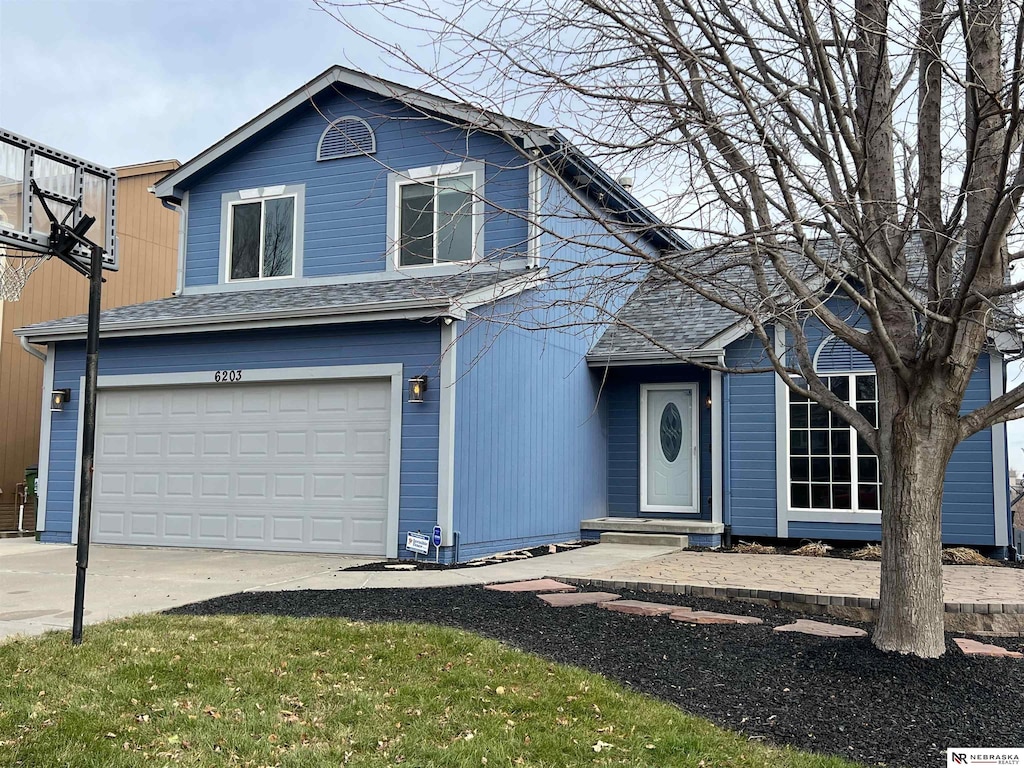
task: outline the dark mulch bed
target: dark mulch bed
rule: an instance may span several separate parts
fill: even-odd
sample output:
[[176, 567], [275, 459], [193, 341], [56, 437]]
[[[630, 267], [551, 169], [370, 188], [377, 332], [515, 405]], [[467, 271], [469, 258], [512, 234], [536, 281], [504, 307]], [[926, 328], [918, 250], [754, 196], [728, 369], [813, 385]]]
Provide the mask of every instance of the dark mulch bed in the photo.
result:
[[[423, 559], [397, 559], [372, 562], [340, 569], [344, 571], [372, 571], [433, 570], [472, 569], [490, 564], [512, 561], [514, 559], [502, 560], [482, 559], [470, 562], [437, 563], [425, 555]], [[528, 553], [530, 558], [534, 558], [567, 551], [599, 543], [597, 540], [572, 542], [573, 547], [567, 547], [561, 544], [551, 545], [543, 545], [527, 549], [513, 550], [517, 553]], [[411, 568], [397, 569], [387, 567], [396, 565], [411, 566]], [[551, 546], [555, 546], [557, 551], [551, 552]]]
[[[1017, 746], [1024, 743], [1024, 661], [966, 658], [948, 638], [949, 651], [942, 659], [927, 661], [878, 652], [867, 639], [830, 640], [770, 631], [771, 627], [790, 622], [801, 615], [766, 607], [679, 596], [620, 593], [625, 597], [676, 603], [702, 609], [760, 616], [767, 625], [754, 627], [681, 625], [666, 618], [632, 617], [592, 607], [555, 609], [541, 606], [534, 595], [493, 592], [475, 586], [439, 589], [359, 590], [318, 590], [236, 594], [178, 608], [168, 613], [189, 615], [254, 613], [296, 616], [338, 616], [361, 620], [430, 622], [470, 630], [557, 661], [584, 667], [754, 739], [844, 756], [871, 764], [928, 768], [942, 764], [947, 746]], [[982, 640], [1024, 651], [1024, 639]]]

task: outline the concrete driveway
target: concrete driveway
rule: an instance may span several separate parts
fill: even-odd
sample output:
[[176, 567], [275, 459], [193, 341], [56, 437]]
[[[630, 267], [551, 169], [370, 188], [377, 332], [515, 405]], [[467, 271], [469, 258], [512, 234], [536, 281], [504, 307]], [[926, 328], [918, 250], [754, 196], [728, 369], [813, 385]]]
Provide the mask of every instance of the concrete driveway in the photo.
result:
[[[215, 596], [256, 589], [280, 589], [313, 579], [327, 584], [340, 569], [371, 560], [354, 557], [329, 555], [258, 553], [92, 545], [85, 601], [85, 622], [91, 623], [138, 613], [159, 611]], [[75, 548], [67, 545], [42, 544], [30, 539], [0, 539], [0, 639], [19, 634], [35, 634], [54, 629], [70, 629], [74, 594]]]

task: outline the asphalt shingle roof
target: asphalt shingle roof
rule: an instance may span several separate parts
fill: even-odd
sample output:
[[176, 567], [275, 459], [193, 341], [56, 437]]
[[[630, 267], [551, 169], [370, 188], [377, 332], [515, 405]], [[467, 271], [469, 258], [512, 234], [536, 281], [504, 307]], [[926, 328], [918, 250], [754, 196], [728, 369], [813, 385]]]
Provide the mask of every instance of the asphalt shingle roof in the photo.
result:
[[[389, 303], [416, 301], [428, 304], [449, 301], [472, 291], [492, 286], [531, 271], [522, 269], [494, 271], [472, 270], [455, 275], [433, 277], [407, 278], [338, 284], [223, 292], [178, 296], [110, 309], [101, 313], [101, 327], [160, 324], [172, 325], [177, 321], [193, 323], [204, 320], [244, 321], [246, 317], [293, 312], [305, 316], [318, 314], [321, 309], [324, 315], [343, 314], [346, 310], [367, 304], [386, 311]], [[18, 330], [19, 335], [28, 336], [84, 332], [87, 324], [87, 315], [78, 315], [34, 324]]]

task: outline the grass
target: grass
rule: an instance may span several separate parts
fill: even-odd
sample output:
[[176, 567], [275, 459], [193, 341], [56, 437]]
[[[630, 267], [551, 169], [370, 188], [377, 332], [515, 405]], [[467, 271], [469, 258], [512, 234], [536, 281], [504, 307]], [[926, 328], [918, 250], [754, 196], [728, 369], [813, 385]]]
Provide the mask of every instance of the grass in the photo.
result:
[[735, 552], [745, 554], [775, 554], [777, 551], [774, 546], [761, 544], [757, 542], [749, 542], [741, 541], [733, 548]]
[[578, 669], [557, 665], [462, 631], [429, 626], [267, 617], [182, 617], [146, 616], [87, 628], [85, 645], [73, 649], [64, 633], [0, 644], [0, 765], [9, 766], [116, 768], [123, 766], [219, 766], [301, 768], [325, 766], [645, 766], [843, 768], [848, 761], [763, 746]]
[[976, 550], [966, 547], [953, 547], [942, 550], [942, 561], [948, 564], [971, 565], [999, 565], [1001, 564], [983, 555]]
[[809, 557], [822, 557], [826, 556], [828, 552], [832, 550], [832, 547], [822, 542], [811, 542], [809, 541], [800, 547], [792, 551], [793, 555]]
[[866, 544], [861, 548], [850, 553], [851, 558], [856, 560], [877, 561], [881, 561], [881, 546], [877, 544]]

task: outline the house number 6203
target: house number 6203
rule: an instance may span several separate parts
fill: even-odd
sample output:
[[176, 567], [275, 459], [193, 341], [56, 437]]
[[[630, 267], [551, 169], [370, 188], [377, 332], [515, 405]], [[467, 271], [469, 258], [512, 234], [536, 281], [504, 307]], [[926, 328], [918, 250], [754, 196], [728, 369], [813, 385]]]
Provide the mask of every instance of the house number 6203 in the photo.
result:
[[230, 383], [237, 382], [242, 380], [242, 370], [223, 370], [221, 371], [216, 371], [214, 375], [214, 381], [218, 383]]

